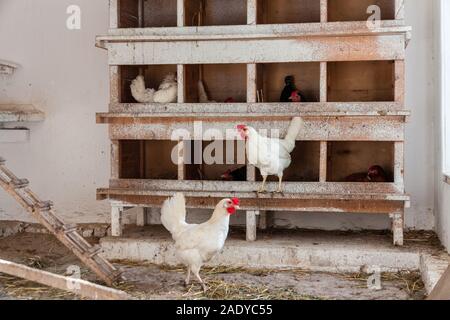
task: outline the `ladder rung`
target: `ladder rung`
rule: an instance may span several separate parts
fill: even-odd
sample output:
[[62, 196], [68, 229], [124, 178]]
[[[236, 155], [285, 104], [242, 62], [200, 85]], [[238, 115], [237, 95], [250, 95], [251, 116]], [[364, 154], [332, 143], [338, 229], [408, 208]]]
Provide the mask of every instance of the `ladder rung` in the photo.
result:
[[47, 211], [52, 209], [53, 207], [53, 202], [51, 201], [40, 201], [42, 202], [38, 202], [35, 207], [41, 211]]
[[77, 231], [78, 226], [75, 224], [66, 224], [62, 226], [63, 231], [67, 234], [68, 233], [74, 232]]
[[102, 252], [102, 248], [98, 245], [96, 245], [92, 247], [87, 251], [87, 255], [90, 257], [92, 257]]
[[12, 181], [11, 179], [10, 185], [14, 187], [16, 189], [20, 189], [25, 188], [29, 185], [29, 181], [26, 179], [13, 179]]

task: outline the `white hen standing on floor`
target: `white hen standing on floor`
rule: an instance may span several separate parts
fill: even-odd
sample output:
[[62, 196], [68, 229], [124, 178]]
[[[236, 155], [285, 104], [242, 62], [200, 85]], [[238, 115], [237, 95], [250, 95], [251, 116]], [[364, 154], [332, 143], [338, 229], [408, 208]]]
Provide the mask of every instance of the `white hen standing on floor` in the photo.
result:
[[222, 200], [217, 204], [211, 217], [207, 222], [200, 224], [188, 224], [186, 221], [186, 213], [185, 198], [182, 193], [177, 193], [173, 197], [166, 200], [163, 204], [161, 211], [161, 221], [165, 228], [171, 233], [175, 243], [175, 248], [177, 255], [183, 264], [187, 265], [187, 276], [185, 282], [189, 286], [191, 271], [201, 284], [204, 291], [208, 289], [201, 278], [199, 273], [202, 265], [223, 249], [225, 241], [228, 235], [230, 216], [235, 213], [239, 206], [239, 199], [235, 198]]
[[290, 153], [294, 150], [297, 136], [302, 128], [304, 123], [300, 117], [294, 117], [291, 122], [286, 135], [284, 139], [271, 138], [261, 135], [253, 128], [246, 125], [238, 125], [237, 128], [241, 137], [246, 140], [246, 151], [249, 164], [256, 166], [260, 171], [263, 178], [262, 184], [258, 192], [264, 192], [267, 178], [270, 175], [274, 175], [278, 176], [279, 180], [278, 188], [277, 192], [282, 192], [282, 180], [284, 170], [290, 166], [291, 162], [291, 157]]

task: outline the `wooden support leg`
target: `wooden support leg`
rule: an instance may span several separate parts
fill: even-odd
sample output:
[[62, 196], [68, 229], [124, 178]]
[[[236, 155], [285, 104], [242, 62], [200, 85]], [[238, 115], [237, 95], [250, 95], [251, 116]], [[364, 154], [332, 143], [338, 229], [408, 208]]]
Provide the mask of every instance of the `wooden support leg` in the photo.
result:
[[259, 217], [259, 221], [258, 226], [259, 224], [259, 229], [264, 230], [270, 229], [273, 225], [273, 212], [271, 211], [260, 211]]
[[249, 241], [256, 241], [256, 233], [257, 229], [256, 216], [260, 213], [257, 211], [247, 211], [246, 214], [246, 240]]
[[146, 208], [138, 208], [137, 210], [136, 221], [136, 225], [140, 227], [143, 227], [147, 225], [148, 223], [147, 215], [148, 211], [148, 209]]
[[403, 246], [404, 240], [403, 234], [404, 230], [404, 224], [403, 213], [394, 213], [389, 216], [392, 220], [393, 244], [397, 246]]
[[123, 231], [122, 222], [123, 206], [113, 203], [111, 203], [111, 233], [113, 237], [118, 237], [122, 236]]

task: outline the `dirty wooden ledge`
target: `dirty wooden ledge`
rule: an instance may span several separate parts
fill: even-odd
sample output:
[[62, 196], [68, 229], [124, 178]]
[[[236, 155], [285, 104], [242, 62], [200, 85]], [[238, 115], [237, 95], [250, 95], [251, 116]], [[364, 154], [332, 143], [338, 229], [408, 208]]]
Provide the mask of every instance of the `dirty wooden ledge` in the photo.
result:
[[47, 286], [74, 293], [83, 297], [95, 300], [128, 300], [132, 298], [126, 293], [122, 291], [95, 284], [84, 280], [74, 278], [66, 277], [48, 272], [35, 269], [19, 264], [3, 260], [0, 259], [0, 272], [13, 276], [21, 278]]

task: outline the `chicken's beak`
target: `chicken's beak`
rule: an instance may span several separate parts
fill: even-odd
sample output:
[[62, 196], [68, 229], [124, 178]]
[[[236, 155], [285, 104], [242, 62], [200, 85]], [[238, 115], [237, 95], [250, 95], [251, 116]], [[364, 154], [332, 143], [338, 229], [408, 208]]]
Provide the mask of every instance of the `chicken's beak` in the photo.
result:
[[239, 211], [240, 207], [239, 205], [235, 205], [234, 207], [237, 211], [238, 209]]

